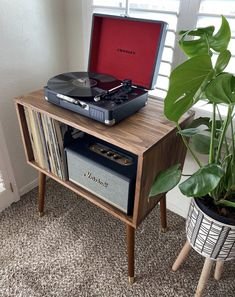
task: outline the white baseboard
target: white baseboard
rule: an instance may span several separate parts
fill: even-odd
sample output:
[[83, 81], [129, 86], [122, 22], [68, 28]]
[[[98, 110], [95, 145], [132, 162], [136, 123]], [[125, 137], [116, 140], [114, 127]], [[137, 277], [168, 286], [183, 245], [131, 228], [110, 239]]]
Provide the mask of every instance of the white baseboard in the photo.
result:
[[38, 186], [38, 178], [36, 178], [36, 179], [32, 181], [28, 184], [22, 187], [19, 191], [20, 196], [21, 196], [27, 193], [33, 189]]
[[[14, 200], [8, 199], [10, 200], [2, 199], [2, 201], [0, 201], [0, 213], [2, 211], [11, 205], [12, 203], [17, 201], [18, 200]], [[9, 195], [9, 196], [14, 197], [14, 196]]]

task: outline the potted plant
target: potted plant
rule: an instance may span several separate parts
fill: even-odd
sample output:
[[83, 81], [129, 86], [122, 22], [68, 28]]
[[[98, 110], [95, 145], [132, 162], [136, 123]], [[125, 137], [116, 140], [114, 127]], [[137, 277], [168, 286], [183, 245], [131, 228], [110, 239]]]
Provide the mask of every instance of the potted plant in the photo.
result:
[[[187, 237], [192, 247], [205, 257], [216, 260], [227, 260], [235, 258], [235, 137], [233, 120], [235, 113], [235, 77], [232, 73], [224, 72], [230, 60], [231, 54], [227, 48], [231, 37], [230, 27], [226, 19], [223, 15], [221, 25], [217, 33], [214, 33], [214, 26], [180, 32], [179, 45], [188, 58], [187, 60], [173, 70], [170, 77], [169, 89], [164, 102], [164, 113], [167, 118], [174, 122], [188, 150], [198, 165], [198, 170], [178, 185], [181, 191], [186, 197], [193, 197], [186, 224]], [[158, 194], [167, 192], [180, 182], [182, 174], [181, 170], [182, 164], [175, 164], [174, 166], [159, 174], [156, 178], [151, 189], [150, 198]], [[195, 119], [186, 129], [182, 130], [179, 124], [180, 118], [194, 106], [201, 98], [212, 107], [211, 117], [203, 117]], [[200, 160], [196, 152], [208, 155], [208, 162], [204, 165]], [[219, 108], [221, 104], [227, 106], [227, 114], [222, 116]]]

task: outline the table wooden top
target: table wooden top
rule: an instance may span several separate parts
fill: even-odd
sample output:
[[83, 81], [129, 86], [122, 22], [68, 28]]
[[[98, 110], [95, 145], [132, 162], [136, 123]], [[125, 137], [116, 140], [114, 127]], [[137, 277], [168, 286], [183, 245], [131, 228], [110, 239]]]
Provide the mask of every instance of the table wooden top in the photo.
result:
[[[45, 113], [54, 118], [78, 129], [102, 139], [108, 142], [123, 148], [138, 155], [143, 155], [146, 150], [147, 150], [158, 142], [162, 141], [166, 135], [175, 129], [175, 125], [164, 117], [163, 112], [163, 102], [155, 99], [149, 99], [147, 105], [136, 113], [119, 123], [111, 127], [105, 125], [96, 121], [83, 116], [50, 103], [44, 99], [44, 90], [39, 90], [16, 98], [16, 103], [18, 103], [32, 108], [40, 112]], [[183, 120], [187, 118], [186, 116]]]

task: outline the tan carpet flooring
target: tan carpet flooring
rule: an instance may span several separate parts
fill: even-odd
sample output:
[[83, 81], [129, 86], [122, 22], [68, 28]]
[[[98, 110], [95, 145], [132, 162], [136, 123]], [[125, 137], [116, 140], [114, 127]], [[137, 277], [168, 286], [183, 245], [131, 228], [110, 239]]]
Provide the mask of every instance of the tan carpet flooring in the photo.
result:
[[[114, 297], [145, 297], [149, 296], [188, 297], [194, 295], [204, 260], [196, 252], [192, 251], [188, 259], [179, 271], [174, 274], [171, 270], [171, 266], [185, 241], [185, 221], [180, 217], [168, 211], [169, 231], [163, 235], [159, 231], [159, 210], [157, 206], [138, 229], [136, 233], [136, 281], [132, 287], [127, 283], [127, 267], [125, 233], [125, 228], [124, 224], [85, 200], [64, 188], [50, 179], [47, 183], [46, 208], [45, 217], [39, 218], [36, 211], [37, 189], [33, 190], [0, 214], [0, 297], [50, 297], [54, 296], [67, 297], [87, 296]], [[204, 296], [219, 297], [235, 297], [235, 268], [234, 261], [226, 262], [222, 278], [218, 283], [211, 274]]]

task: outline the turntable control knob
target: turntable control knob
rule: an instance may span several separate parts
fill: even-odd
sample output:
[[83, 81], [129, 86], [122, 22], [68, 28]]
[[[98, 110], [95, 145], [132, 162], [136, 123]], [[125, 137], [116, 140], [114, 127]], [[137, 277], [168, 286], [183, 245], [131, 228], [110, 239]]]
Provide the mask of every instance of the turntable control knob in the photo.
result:
[[105, 95], [104, 99], [109, 100], [111, 99], [111, 95], [110, 94], [106, 94], [108, 95]]
[[120, 156], [119, 155], [115, 154], [114, 153], [113, 158], [116, 160], [120, 158]]
[[100, 96], [96, 96], [95, 98], [94, 96], [94, 101], [96, 102], [100, 101]]
[[104, 154], [107, 152], [105, 149], [101, 148], [100, 151], [103, 155]]
[[111, 157], [112, 155], [113, 157], [113, 152], [109, 151], [107, 152], [107, 156]]

